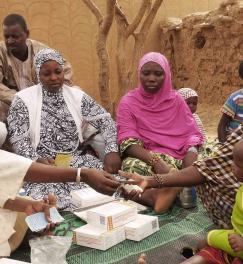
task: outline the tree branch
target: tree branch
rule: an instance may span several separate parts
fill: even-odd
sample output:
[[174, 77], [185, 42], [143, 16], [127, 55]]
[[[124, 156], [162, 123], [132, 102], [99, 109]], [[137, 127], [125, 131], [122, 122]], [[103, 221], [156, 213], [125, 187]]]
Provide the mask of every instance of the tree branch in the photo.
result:
[[127, 38], [135, 31], [142, 19], [146, 11], [150, 5], [151, 4], [151, 0], [143, 0], [143, 1], [140, 7], [139, 11], [131, 24], [127, 27], [126, 38]]
[[106, 9], [106, 15], [103, 20], [102, 25], [102, 30], [103, 34], [107, 35], [112, 24], [114, 16], [116, 0], [107, 0]]
[[157, 13], [157, 12], [163, 1], [164, 0], [156, 0], [153, 5], [150, 11], [147, 15], [143, 24], [140, 31], [141, 34], [147, 33], [147, 32], [149, 29]]
[[128, 77], [130, 81], [130, 85], [128, 86], [132, 86], [132, 83], [135, 79], [135, 75], [136, 77], [134, 70], [136, 63], [137, 65], [138, 60], [141, 55], [146, 38], [148, 34], [148, 31], [151, 26], [154, 19], [157, 13], [157, 12], [163, 1], [164, 0], [155, 0], [155, 1], [149, 13], [147, 14], [139, 32], [133, 36], [135, 37], [134, 51], [128, 72]]
[[125, 24], [127, 26], [129, 26], [129, 23], [125, 15], [121, 9], [118, 5], [118, 4], [116, 1], [115, 10], [116, 18], [119, 18], [119, 22], [121, 22]]
[[83, 0], [83, 1], [90, 10], [95, 16], [97, 20], [99, 25], [102, 23], [103, 19], [103, 17], [99, 9], [94, 3], [92, 0]]

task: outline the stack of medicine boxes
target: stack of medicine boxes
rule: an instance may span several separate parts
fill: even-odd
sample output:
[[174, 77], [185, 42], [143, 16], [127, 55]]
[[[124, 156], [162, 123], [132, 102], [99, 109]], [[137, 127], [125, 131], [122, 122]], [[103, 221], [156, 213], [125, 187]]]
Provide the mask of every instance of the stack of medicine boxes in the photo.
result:
[[92, 206], [103, 202], [107, 199], [107, 203], [87, 210], [86, 213], [87, 224], [74, 230], [74, 239], [78, 245], [89, 247], [101, 250], [105, 250], [127, 239], [137, 241], [139, 241], [159, 230], [158, 219], [156, 216], [151, 216], [139, 214], [137, 212], [137, 207], [128, 202], [120, 201], [113, 201], [109, 202], [110, 197], [98, 193], [90, 188], [80, 190], [71, 192], [72, 200], [74, 204], [80, 207]]

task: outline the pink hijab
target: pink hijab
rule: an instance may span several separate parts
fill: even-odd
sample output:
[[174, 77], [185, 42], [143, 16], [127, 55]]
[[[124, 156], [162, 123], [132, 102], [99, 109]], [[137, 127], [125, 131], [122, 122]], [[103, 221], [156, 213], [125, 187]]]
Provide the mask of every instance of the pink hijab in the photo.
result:
[[203, 144], [203, 138], [187, 105], [184, 100], [172, 87], [170, 67], [167, 60], [161, 53], [151, 52], [144, 55], [140, 61], [138, 70], [139, 76], [142, 66], [149, 62], [154, 62], [160, 65], [163, 69], [165, 73], [165, 79], [161, 88], [156, 94], [152, 94], [145, 91], [140, 83], [137, 88], [129, 92], [122, 98], [118, 107], [117, 115], [118, 133], [118, 143], [120, 144], [124, 140], [128, 138], [136, 138], [142, 140], [146, 149], [164, 154], [167, 154], [177, 159], [183, 159], [187, 151], [190, 146], [198, 146]]

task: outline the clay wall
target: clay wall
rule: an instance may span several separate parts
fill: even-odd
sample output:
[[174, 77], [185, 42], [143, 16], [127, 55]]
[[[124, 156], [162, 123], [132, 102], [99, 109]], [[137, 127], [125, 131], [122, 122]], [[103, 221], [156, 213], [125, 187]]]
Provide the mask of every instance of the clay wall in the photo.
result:
[[188, 87], [194, 88], [199, 94], [200, 102], [211, 104], [223, 104], [230, 93], [239, 89], [242, 87], [242, 80], [240, 80], [238, 72], [239, 61], [243, 59], [243, 1], [234, 1], [230, 0], [222, 3], [219, 9], [209, 12], [192, 14], [185, 17], [181, 20], [176, 18], [170, 18], [162, 22], [160, 26], [161, 31], [160, 35], [161, 51], [165, 53], [171, 64], [173, 71], [173, 80], [175, 88]]
[[[51, 47], [58, 49], [72, 64], [74, 71], [74, 79], [76, 84], [80, 86], [92, 96], [99, 100], [99, 97], [97, 85], [98, 67], [95, 45], [95, 38], [97, 30], [97, 23], [95, 18], [83, 3], [82, 0], [0, 0], [0, 22], [8, 13], [20, 13], [26, 18], [30, 31], [30, 37], [45, 43]], [[164, 17], [182, 17], [192, 12], [212, 10], [217, 7], [221, 0], [203, 0], [199, 1], [193, 0], [164, 0], [151, 29], [147, 40], [145, 44], [144, 51], [161, 50], [162, 46], [160, 35], [158, 29], [158, 24]], [[112, 94], [115, 94], [117, 85], [116, 74], [115, 50], [116, 32], [115, 27], [113, 24], [109, 37], [108, 45], [112, 63], [111, 80]], [[142, 0], [118, 0], [129, 20], [135, 15]], [[95, 0], [95, 3], [105, 12], [106, 0]], [[2, 39], [2, 29], [0, 26], [0, 39]], [[209, 62], [205, 61], [201, 63], [207, 64]], [[214, 71], [209, 67], [209, 71]], [[217, 67], [221, 68], [220, 63]]]

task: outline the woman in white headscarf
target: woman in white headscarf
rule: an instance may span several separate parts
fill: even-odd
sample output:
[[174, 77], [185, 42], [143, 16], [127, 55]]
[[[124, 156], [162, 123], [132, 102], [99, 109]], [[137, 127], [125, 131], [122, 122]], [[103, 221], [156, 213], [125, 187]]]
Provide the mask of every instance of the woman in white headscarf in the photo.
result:
[[[80, 167], [84, 166], [90, 168], [104, 169], [111, 173], [116, 173], [120, 167], [120, 159], [118, 153], [118, 147], [116, 141], [117, 136], [115, 124], [110, 115], [90, 97], [81, 90], [74, 87], [70, 87], [64, 84], [63, 62], [63, 58], [57, 51], [50, 49], [44, 49], [37, 54], [34, 61], [37, 75], [39, 79], [39, 84], [28, 88], [16, 94], [10, 109], [8, 119], [10, 141], [13, 146], [14, 152], [27, 158], [48, 164], [53, 164], [55, 159], [62, 154], [71, 159], [71, 167]], [[58, 198], [58, 205], [63, 209], [70, 207], [70, 191], [74, 189], [78, 189], [83, 186], [75, 184], [61, 184], [26, 184], [25, 187], [27, 194], [35, 198], [39, 199], [49, 192], [55, 193]], [[93, 155], [84, 152], [82, 147], [83, 143], [83, 135], [82, 126], [87, 123], [95, 127], [104, 138], [105, 143], [104, 152], [105, 154], [104, 163]]]

